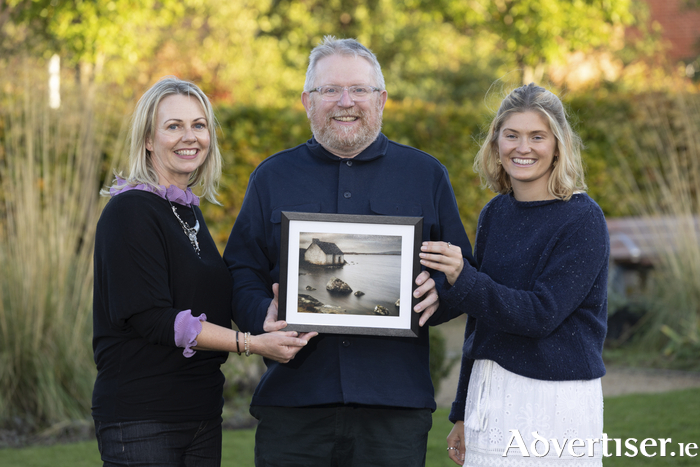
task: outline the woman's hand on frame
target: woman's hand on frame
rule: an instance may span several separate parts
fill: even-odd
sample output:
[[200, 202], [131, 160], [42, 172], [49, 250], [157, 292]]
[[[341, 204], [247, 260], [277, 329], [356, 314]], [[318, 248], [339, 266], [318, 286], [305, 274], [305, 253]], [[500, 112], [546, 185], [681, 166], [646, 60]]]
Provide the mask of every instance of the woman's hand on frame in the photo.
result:
[[454, 285], [464, 266], [464, 261], [461, 249], [459, 246], [439, 241], [441, 242], [423, 242], [419, 256], [421, 264], [428, 268], [443, 272], [445, 275], [450, 285]]
[[250, 337], [249, 347], [251, 352], [282, 363], [287, 363], [294, 358], [297, 353], [306, 345], [310, 339], [319, 334], [316, 332], [298, 333], [294, 331], [276, 331], [274, 332], [261, 334]]

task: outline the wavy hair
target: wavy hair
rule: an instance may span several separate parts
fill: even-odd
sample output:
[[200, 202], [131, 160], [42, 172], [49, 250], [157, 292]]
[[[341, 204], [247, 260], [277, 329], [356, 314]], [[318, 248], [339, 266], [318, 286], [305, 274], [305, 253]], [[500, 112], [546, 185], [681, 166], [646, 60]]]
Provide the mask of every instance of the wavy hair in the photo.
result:
[[337, 39], [333, 36], [328, 35], [324, 37], [323, 41], [311, 51], [309, 58], [309, 64], [306, 75], [304, 90], [308, 92], [314, 89], [316, 77], [316, 65], [322, 59], [329, 56], [336, 55], [358, 57], [362, 57], [370, 63], [373, 69], [376, 86], [382, 90], [385, 90], [385, 82], [380, 65], [376, 57], [370, 50], [355, 39]]
[[[193, 96], [200, 102], [207, 121], [210, 139], [209, 150], [202, 165], [189, 175], [188, 187], [201, 186], [202, 190], [202, 196], [214, 204], [220, 204], [216, 198], [218, 186], [222, 171], [223, 162], [218, 145], [216, 130], [218, 124], [215, 117], [212, 106], [207, 96], [193, 83], [169, 76], [160, 80], [149, 89], [144, 94], [139, 100], [131, 119], [129, 138], [129, 175], [125, 177], [117, 174], [118, 177], [125, 179], [127, 184], [133, 186], [144, 184], [157, 190], [159, 186], [159, 180], [158, 175], [154, 167], [150, 151], [146, 149], [146, 140], [155, 140], [155, 125], [159, 103], [167, 96], [178, 94], [186, 96]], [[104, 195], [109, 195], [109, 188], [100, 191]], [[117, 187], [116, 179], [112, 186]]]
[[531, 83], [514, 90], [503, 100], [497, 113], [490, 125], [487, 136], [475, 157], [473, 166], [475, 171], [481, 178], [483, 185], [500, 194], [509, 193], [512, 189], [511, 179], [499, 163], [498, 142], [499, 134], [503, 124], [512, 114], [530, 111], [538, 112], [546, 118], [557, 142], [556, 148], [557, 162], [553, 169], [548, 182], [548, 191], [551, 196], [568, 201], [575, 192], [586, 191], [587, 187], [584, 180], [584, 172], [581, 154], [583, 146], [581, 139], [573, 130], [568, 121], [566, 111], [561, 101], [556, 95], [540, 86]]

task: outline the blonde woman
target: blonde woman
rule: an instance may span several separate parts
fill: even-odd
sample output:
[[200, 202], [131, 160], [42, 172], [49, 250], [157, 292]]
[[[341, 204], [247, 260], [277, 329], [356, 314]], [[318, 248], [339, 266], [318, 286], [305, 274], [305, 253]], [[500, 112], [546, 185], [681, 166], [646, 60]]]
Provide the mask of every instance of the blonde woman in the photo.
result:
[[502, 103], [473, 165], [486, 185], [499, 194], [486, 205], [479, 217], [474, 256], [478, 264], [477, 269], [464, 262], [460, 247], [442, 242], [425, 242], [422, 248], [421, 263], [446, 274], [448, 284], [439, 293], [442, 304], [468, 313], [459, 386], [450, 418], [456, 424], [447, 439], [447, 453], [456, 464], [469, 466], [516, 465], [602, 465], [603, 398], [600, 379], [606, 372], [601, 356], [606, 327], [609, 242], [605, 219], [598, 205], [586, 194], [580, 152], [582, 143], [570, 127], [560, 98], [541, 87], [532, 84], [513, 90]]
[[[209, 100], [196, 85], [174, 78], [165, 78], [154, 85], [140, 98], [131, 123], [130, 175], [118, 178], [106, 194], [111, 196], [99, 220], [96, 233], [94, 280], [94, 355], [98, 372], [93, 393], [92, 410], [100, 453], [105, 466], [130, 465], [219, 466], [221, 457], [221, 421], [224, 377], [219, 368], [231, 352], [248, 355], [255, 353], [280, 362], [289, 362], [315, 333], [299, 336], [293, 332], [274, 332], [253, 336], [232, 330], [232, 280], [199, 210], [199, 199], [190, 188], [198, 185], [205, 198], [216, 204], [216, 188], [221, 172], [221, 158], [217, 144], [214, 115]], [[268, 328], [279, 331], [286, 324], [268, 315]]]

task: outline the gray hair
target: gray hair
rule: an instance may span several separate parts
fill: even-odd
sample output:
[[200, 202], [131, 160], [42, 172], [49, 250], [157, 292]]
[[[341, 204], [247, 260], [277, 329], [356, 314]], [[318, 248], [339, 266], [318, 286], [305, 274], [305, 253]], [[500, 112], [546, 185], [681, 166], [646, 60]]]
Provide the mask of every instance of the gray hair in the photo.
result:
[[[130, 129], [129, 174], [125, 179], [128, 185], [135, 186], [141, 184], [145, 184], [155, 189], [159, 187], [159, 178], [152, 161], [150, 152], [146, 148], [146, 141], [155, 139], [155, 125], [158, 107], [163, 98], [176, 94], [195, 97], [200, 103], [206, 117], [210, 140], [209, 150], [202, 165], [191, 174], [188, 183], [189, 188], [200, 184], [202, 188], [202, 196], [213, 203], [220, 204], [216, 199], [218, 184], [221, 176], [223, 162], [218, 145], [216, 130], [218, 125], [210, 102], [206, 95], [193, 83], [169, 76], [160, 80], [148, 90], [144, 94], [139, 100], [132, 116]], [[108, 194], [109, 190], [101, 191]]]
[[333, 36], [325, 36], [322, 42], [311, 51], [309, 58], [309, 64], [306, 75], [306, 80], [303, 88], [307, 92], [311, 91], [317, 84], [315, 83], [316, 77], [316, 65], [323, 58], [334, 55], [338, 55], [355, 57], [361, 57], [368, 61], [372, 67], [374, 72], [375, 86], [383, 90], [385, 89], [385, 83], [380, 64], [374, 54], [366, 47], [354, 39], [337, 39]]

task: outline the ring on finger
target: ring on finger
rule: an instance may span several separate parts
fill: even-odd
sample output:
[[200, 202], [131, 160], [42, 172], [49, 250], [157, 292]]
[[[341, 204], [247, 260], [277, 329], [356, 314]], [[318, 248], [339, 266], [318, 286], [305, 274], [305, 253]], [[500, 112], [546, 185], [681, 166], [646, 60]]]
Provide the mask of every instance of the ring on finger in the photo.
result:
[[459, 448], [451, 446], [449, 447], [447, 447], [448, 452], [450, 450], [456, 450]]

